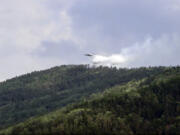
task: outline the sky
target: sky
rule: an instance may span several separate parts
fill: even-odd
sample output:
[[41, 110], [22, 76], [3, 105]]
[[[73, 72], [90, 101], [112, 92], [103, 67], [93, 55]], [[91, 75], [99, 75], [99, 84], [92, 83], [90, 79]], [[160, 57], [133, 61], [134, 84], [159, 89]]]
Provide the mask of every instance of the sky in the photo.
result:
[[[180, 64], [180, 8], [180, 0], [93, 0], [0, 0], [0, 82], [10, 78], [34, 71], [46, 69], [54, 66], [58, 66], [64, 64], [82, 64], [95, 63], [99, 62], [103, 65], [117, 65], [121, 67], [160, 66], [174, 66]], [[90, 59], [82, 55], [86, 53], [97, 54]]]

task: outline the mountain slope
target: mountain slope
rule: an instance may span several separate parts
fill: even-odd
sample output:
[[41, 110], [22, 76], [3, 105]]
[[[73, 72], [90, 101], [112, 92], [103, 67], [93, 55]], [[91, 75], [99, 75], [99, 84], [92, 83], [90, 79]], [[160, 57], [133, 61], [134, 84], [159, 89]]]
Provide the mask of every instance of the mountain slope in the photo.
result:
[[21, 122], [33, 116], [42, 115], [67, 105], [68, 104], [76, 102], [85, 97], [97, 92], [100, 92], [115, 85], [123, 84], [135, 79], [136, 80], [142, 79], [142, 78], [160, 74], [169, 70], [179, 70], [179, 66], [174, 69], [172, 68], [161, 67], [132, 69], [120, 69], [104, 67], [99, 67], [97, 68], [86, 65], [77, 65], [79, 66], [71, 65], [67, 66], [62, 66], [43, 71], [35, 72], [18, 77], [12, 79], [2, 83], [0, 83], [0, 129], [4, 128], [13, 124]]
[[49, 134], [60, 135], [77, 134], [81, 135], [87, 134], [91, 135], [95, 134], [104, 135], [102, 134], [111, 135], [121, 135], [127, 134], [131, 135], [148, 134], [146, 135], [159, 134], [161, 135], [166, 134], [171, 134], [176, 135], [180, 134], [180, 69], [172, 69], [166, 71], [161, 74], [153, 76], [137, 81], [131, 81], [123, 85], [118, 85], [96, 94], [93, 94], [89, 99], [85, 100], [81, 100], [81, 102], [70, 105], [44, 116], [40, 117], [36, 117], [14, 126], [8, 129], [1, 132], [0, 135], [51, 135]]

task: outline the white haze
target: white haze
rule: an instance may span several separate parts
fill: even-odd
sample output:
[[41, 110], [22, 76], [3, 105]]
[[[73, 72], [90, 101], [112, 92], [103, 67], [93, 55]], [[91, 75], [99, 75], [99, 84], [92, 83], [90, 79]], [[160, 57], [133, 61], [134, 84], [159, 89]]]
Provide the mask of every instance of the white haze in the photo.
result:
[[125, 63], [126, 62], [126, 58], [123, 56], [118, 54], [114, 54], [109, 56], [95, 55], [93, 57], [93, 63], [106, 64], [118, 64]]
[[138, 43], [138, 42], [131, 46], [123, 49], [121, 51], [119, 54], [112, 54], [108, 56], [100, 55], [94, 55], [92, 61], [92, 62], [97, 64], [99, 65], [112, 66], [114, 65], [118, 67], [131, 67], [150, 66], [174, 66], [178, 64], [179, 62], [180, 55], [180, 36], [176, 34], [172, 35], [164, 35], [162, 36], [158, 39], [154, 39], [151, 37], [147, 37], [144, 42]]

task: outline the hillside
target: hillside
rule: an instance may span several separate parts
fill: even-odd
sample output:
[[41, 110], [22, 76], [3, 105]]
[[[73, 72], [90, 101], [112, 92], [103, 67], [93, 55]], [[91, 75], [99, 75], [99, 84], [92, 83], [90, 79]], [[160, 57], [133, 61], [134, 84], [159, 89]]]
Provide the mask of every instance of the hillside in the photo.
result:
[[33, 116], [42, 115], [67, 105], [78, 101], [82, 98], [86, 97], [94, 93], [103, 91], [106, 89], [119, 84], [123, 84], [135, 79], [137, 80], [154, 75], [160, 74], [169, 68], [162, 67], [146, 68], [132, 69], [120, 69], [104, 67], [99, 67], [97, 68], [86, 65], [71, 65], [65, 66], [55, 67], [48, 70], [35, 72], [18, 77], [5, 81], [7, 82], [0, 83], [0, 129], [4, 128], [13, 124], [21, 122]]
[[[122, 135], [126, 134], [131, 135], [147, 134], [148, 135], [157, 134], [162, 135], [166, 134], [179, 135], [180, 133], [180, 70], [178, 66], [173, 68], [162, 68], [159, 72], [154, 75], [149, 76], [143, 79], [135, 79], [126, 83], [122, 84], [118, 84], [101, 92], [92, 95], [88, 98], [84, 99], [79, 102], [72, 104], [50, 113], [40, 117], [35, 117], [28, 120], [24, 122], [11, 127], [5, 130], [2, 130], [0, 134], [3, 135], [62, 135], [76, 134], [83, 135], [85, 134], [90, 135], [96, 134], [103, 135]], [[144, 71], [140, 72], [142, 69], [127, 70], [129, 74], [132, 73], [150, 73], [146, 71], [157, 71], [158, 68], [143, 69]], [[110, 79], [114, 78], [112, 74]], [[108, 69], [110, 71], [113, 69]]]

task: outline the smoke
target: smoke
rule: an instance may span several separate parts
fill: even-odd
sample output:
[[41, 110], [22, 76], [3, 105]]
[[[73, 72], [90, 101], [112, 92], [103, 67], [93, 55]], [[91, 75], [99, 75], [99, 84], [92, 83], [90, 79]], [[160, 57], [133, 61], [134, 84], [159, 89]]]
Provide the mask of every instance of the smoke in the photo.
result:
[[150, 66], [172, 66], [179, 65], [180, 63], [180, 40], [180, 36], [176, 34], [173, 35], [162, 35], [160, 38], [156, 39], [151, 38], [153, 37], [148, 37], [142, 42], [138, 42], [129, 47], [125, 48], [123, 48], [119, 54], [111, 54], [110, 56], [96, 55], [93, 57], [92, 62], [101, 65], [110, 66], [114, 65], [118, 67], [131, 67]]

